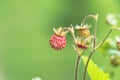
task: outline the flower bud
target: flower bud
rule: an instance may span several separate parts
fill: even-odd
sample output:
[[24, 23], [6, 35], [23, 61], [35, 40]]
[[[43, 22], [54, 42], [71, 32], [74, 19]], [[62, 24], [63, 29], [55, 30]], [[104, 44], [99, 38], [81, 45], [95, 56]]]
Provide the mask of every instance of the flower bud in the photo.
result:
[[120, 65], [120, 56], [114, 54], [114, 55], [111, 56], [110, 61], [112, 66], [116, 67]]

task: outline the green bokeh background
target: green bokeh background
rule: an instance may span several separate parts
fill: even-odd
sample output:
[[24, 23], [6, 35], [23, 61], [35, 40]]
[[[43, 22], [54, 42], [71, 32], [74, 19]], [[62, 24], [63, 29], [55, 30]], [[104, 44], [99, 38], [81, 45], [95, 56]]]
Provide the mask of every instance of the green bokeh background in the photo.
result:
[[[110, 13], [119, 14], [120, 12], [120, 8], [119, 10], [120, 5], [120, 1], [118, 0], [0, 0], [0, 77], [4, 77], [0, 80], [32, 80], [32, 78], [37, 76], [42, 78], [42, 80], [74, 80], [74, 73], [75, 67], [76, 55], [72, 47], [72, 38], [69, 34], [67, 37], [67, 44], [66, 48], [60, 51], [56, 51], [49, 47], [49, 41], [51, 34], [53, 34], [52, 28], [54, 27], [65, 26], [80, 24], [81, 21], [83, 17], [89, 14], [94, 14], [98, 13], [99, 15], [98, 27], [97, 36], [98, 36], [97, 40], [98, 42], [102, 39], [109, 29], [109, 28], [105, 23], [105, 19], [107, 14]], [[94, 56], [92, 58], [95, 62], [97, 64], [101, 67], [103, 67], [106, 72], [114, 71], [114, 78], [111, 79], [113, 80], [120, 80], [120, 69], [119, 67], [115, 68], [111, 67], [109, 62], [109, 58], [103, 58], [100, 53], [96, 52]], [[83, 64], [81, 64], [80, 73], [79, 75], [81, 80], [82, 80], [82, 75], [84, 68]], [[113, 31], [111, 35], [110, 35], [113, 39], [115, 35], [120, 35], [118, 31]], [[93, 22], [93, 20], [89, 18], [88, 22]], [[93, 31], [93, 28], [91, 28], [91, 31]], [[89, 77], [87, 77], [88, 79], [89, 80]]]

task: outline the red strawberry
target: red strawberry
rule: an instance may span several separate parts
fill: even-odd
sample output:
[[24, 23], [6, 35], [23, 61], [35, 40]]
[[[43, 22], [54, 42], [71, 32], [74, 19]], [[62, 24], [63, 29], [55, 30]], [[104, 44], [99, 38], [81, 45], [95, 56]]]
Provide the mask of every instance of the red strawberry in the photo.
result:
[[55, 50], [59, 50], [63, 49], [66, 45], [66, 37], [64, 36], [60, 36], [56, 34], [55, 34], [51, 36], [50, 43], [51, 47], [55, 49]]

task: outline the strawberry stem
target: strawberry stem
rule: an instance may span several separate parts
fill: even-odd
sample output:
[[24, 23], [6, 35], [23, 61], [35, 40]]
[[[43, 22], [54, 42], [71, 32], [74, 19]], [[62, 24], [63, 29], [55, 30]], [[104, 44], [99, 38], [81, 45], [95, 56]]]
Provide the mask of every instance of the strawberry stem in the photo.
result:
[[79, 68], [79, 64], [81, 56], [82, 55], [78, 55], [77, 62], [76, 62], [75, 75], [75, 80], [78, 80], [78, 76]]
[[88, 68], [89, 61], [91, 58], [95, 50], [96, 44], [96, 35], [97, 25], [98, 15], [93, 16], [95, 15], [89, 15], [87, 16], [83, 19], [82, 25], [83, 24], [84, 26], [84, 24], [87, 19], [87, 18], [91, 17], [95, 19], [96, 23], [95, 21], [94, 32], [93, 45], [93, 49], [89, 56], [86, 64], [85, 67], [84, 73], [83, 80], [86, 80], [87, 66]]

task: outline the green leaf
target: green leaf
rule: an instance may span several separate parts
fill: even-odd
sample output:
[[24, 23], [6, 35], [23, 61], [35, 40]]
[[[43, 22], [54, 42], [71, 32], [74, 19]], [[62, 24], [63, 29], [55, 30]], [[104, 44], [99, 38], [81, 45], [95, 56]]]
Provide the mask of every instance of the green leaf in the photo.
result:
[[[90, 60], [88, 66], [87, 71], [91, 79], [92, 80], [110, 80], [110, 78], [108, 77], [110, 77], [108, 73], [106, 73], [95, 64], [94, 63], [92, 60]], [[82, 59], [85, 65], [88, 59], [88, 57], [86, 56], [84, 57], [83, 55]]]

